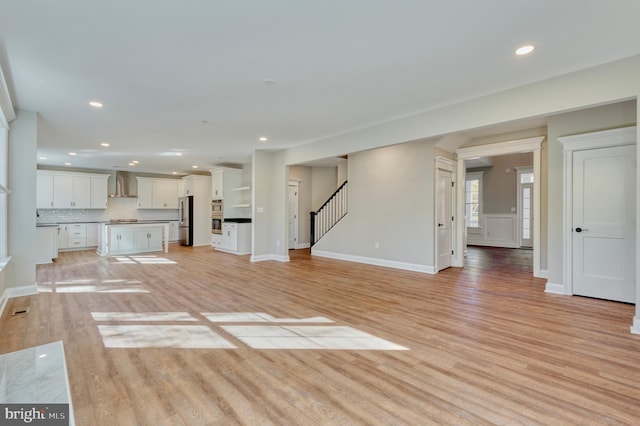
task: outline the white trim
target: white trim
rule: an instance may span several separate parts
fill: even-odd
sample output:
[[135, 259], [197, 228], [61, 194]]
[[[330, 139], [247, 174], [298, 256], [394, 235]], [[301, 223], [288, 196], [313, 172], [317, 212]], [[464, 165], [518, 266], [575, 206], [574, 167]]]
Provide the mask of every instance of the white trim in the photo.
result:
[[565, 286], [562, 284], [552, 283], [548, 281], [546, 284], [545, 289], [545, 293], [557, 294], [564, 295], [568, 293], [565, 293]]
[[545, 136], [539, 136], [530, 138], [503, 142], [464, 148], [460, 148], [456, 150], [459, 160], [464, 160], [473, 157], [483, 157], [501, 155], [530, 152], [540, 149], [542, 141], [545, 139]]
[[328, 258], [352, 262], [368, 264], [378, 266], [386, 267], [424, 273], [431, 274], [436, 274], [436, 269], [432, 266], [414, 264], [389, 260], [359, 256], [337, 253], [312, 249], [311, 255], [315, 256]]
[[38, 291], [37, 284], [17, 287], [6, 288], [0, 298], [0, 316], [2, 316], [4, 310], [9, 299], [13, 298], [26, 296], [37, 295]]
[[[523, 220], [522, 201], [522, 188], [521, 175], [524, 174], [533, 173], [533, 166], [525, 166], [523, 167], [514, 167], [517, 173], [517, 186], [516, 209], [516, 214], [517, 236], [516, 240], [519, 247], [522, 247], [522, 232], [523, 234], [522, 225]], [[531, 240], [533, 240], [533, 235], [531, 235]], [[533, 184], [532, 189], [533, 191]]]
[[[434, 236], [434, 255], [435, 271], [441, 270], [438, 264], [439, 259], [438, 238], [438, 229], [437, 218], [439, 205], [438, 204], [438, 170], [447, 171], [451, 173], [451, 179], [453, 186], [451, 197], [451, 215], [455, 218], [457, 210], [456, 207], [456, 196], [455, 189], [457, 172], [456, 174], [457, 163], [454, 161], [444, 157], [436, 156], [435, 159], [436, 166], [434, 172], [435, 193], [434, 194]], [[451, 245], [452, 249], [455, 247], [456, 235], [455, 219], [451, 224]], [[451, 258], [451, 265], [455, 265], [458, 254], [454, 252]]]
[[310, 248], [310, 243], [298, 243], [296, 247], [296, 249], [301, 249]]
[[636, 126], [626, 127], [575, 135], [558, 137], [558, 141], [562, 144], [564, 151], [573, 151], [619, 146], [635, 144], [636, 138]]
[[563, 294], [573, 294], [573, 277], [572, 272], [573, 258], [572, 237], [571, 230], [573, 219], [573, 207], [572, 203], [573, 187], [573, 153], [577, 151], [593, 149], [629, 145], [635, 145], [637, 136], [637, 126], [631, 126], [620, 128], [561, 137], [557, 140], [563, 145], [563, 152], [564, 171], [563, 180], [563, 244], [564, 248], [563, 253]]
[[538, 278], [543, 278], [547, 279], [548, 277], [548, 270], [544, 269], [542, 269], [539, 271], [539, 275], [533, 275]]
[[8, 123], [14, 120], [16, 117], [13, 105], [11, 100], [10, 95], [3, 72], [0, 66], [0, 127], [9, 128]]
[[633, 324], [630, 328], [630, 332], [633, 334], [640, 334], [640, 317], [636, 315], [633, 319]]
[[268, 254], [266, 255], [251, 256], [250, 258], [250, 262], [259, 262], [272, 260], [282, 262], [289, 262], [290, 260], [289, 256], [287, 254], [286, 256], [274, 254]]
[[[465, 181], [464, 159], [474, 157], [491, 156], [527, 152], [533, 152], [534, 190], [534, 205], [533, 272], [534, 276], [540, 276], [540, 243], [541, 237], [540, 214], [541, 210], [540, 195], [541, 189], [540, 185], [541, 169], [541, 144], [547, 136], [540, 136], [531, 138], [465, 148], [457, 149], [458, 158], [457, 181], [461, 182]], [[459, 253], [464, 251], [466, 242], [464, 241], [465, 221], [459, 220], [457, 226], [456, 246], [454, 250]], [[457, 217], [464, 217], [465, 190], [460, 184], [457, 193]], [[464, 267], [464, 258], [460, 257], [454, 266]]]

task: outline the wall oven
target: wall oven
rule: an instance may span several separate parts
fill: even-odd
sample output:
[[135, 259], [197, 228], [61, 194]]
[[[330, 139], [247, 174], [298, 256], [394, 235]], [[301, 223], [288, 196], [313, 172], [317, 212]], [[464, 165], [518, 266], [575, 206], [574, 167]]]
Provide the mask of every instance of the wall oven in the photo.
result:
[[222, 234], [223, 210], [223, 200], [211, 200], [211, 230], [212, 234]]

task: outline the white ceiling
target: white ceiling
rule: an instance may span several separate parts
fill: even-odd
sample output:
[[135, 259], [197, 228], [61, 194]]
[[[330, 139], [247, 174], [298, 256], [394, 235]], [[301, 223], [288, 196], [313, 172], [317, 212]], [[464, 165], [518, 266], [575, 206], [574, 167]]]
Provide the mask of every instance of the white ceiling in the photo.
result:
[[[289, 0], [199, 1], [127, 0], [93, 1], [79, 0], [0, 0], [0, 59], [15, 107], [40, 112], [38, 155], [48, 157], [39, 164], [59, 166], [68, 160], [74, 167], [110, 169], [114, 166], [148, 172], [190, 172], [193, 164], [205, 170], [218, 163], [247, 163], [254, 148], [279, 149], [315, 141], [340, 133], [536, 81], [640, 53], [640, 0], [386, 0], [339, 0], [312, 1]], [[514, 48], [527, 43], [536, 44], [537, 50], [528, 57], [515, 57]], [[87, 106], [91, 99], [105, 104], [100, 111]], [[126, 166], [131, 159], [141, 162], [135, 167]], [[100, 142], [109, 142], [110, 148], [100, 148]], [[268, 138], [267, 143], [257, 141], [261, 135]], [[183, 152], [182, 158], [170, 153]]]

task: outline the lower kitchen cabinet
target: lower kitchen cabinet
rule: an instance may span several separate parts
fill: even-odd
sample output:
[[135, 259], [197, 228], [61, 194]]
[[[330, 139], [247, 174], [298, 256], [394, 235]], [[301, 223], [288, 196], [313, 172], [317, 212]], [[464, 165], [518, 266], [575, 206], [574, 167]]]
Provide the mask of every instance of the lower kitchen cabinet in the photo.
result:
[[222, 234], [212, 234], [212, 246], [217, 250], [235, 254], [249, 254], [251, 250], [251, 223], [224, 222], [222, 226]]
[[95, 247], [98, 245], [98, 223], [70, 223], [68, 224], [59, 224], [57, 228], [57, 242], [58, 250], [80, 250]]
[[99, 233], [99, 237], [98, 254], [103, 256], [125, 254], [130, 254], [147, 252], [168, 250], [169, 227], [169, 223], [145, 224], [132, 224], [114, 225], [102, 224]]
[[57, 226], [53, 225], [54, 226], [38, 226], [36, 229], [36, 245], [35, 249], [36, 253], [36, 264], [43, 264], [52, 263], [53, 259], [58, 258], [58, 243]]

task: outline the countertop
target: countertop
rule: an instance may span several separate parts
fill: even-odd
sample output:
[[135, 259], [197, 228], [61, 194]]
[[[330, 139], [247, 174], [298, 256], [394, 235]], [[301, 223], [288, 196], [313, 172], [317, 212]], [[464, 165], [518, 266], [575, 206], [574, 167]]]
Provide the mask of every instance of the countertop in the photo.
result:
[[56, 224], [36, 224], [36, 227], [56, 227], [58, 226], [57, 222]]
[[177, 222], [179, 219], [167, 219], [165, 220], [142, 220], [135, 222], [117, 222], [117, 223], [109, 221], [77, 221], [69, 222], [69, 221], [50, 223], [37, 223], [35, 227], [51, 227], [60, 225], [71, 224], [86, 223], [109, 224], [113, 225], [114, 224], [125, 224], [129, 223], [134, 224], [164, 223]]
[[241, 223], [251, 223], [253, 219], [249, 218], [226, 218], [225, 217], [224, 222]]

